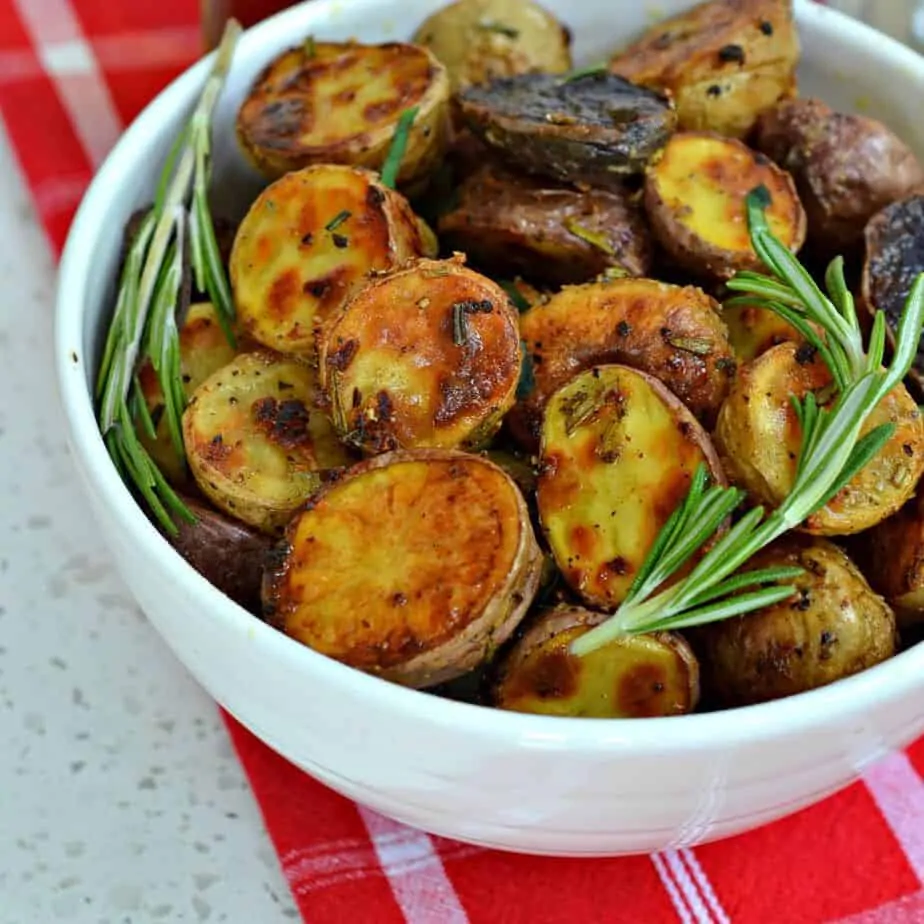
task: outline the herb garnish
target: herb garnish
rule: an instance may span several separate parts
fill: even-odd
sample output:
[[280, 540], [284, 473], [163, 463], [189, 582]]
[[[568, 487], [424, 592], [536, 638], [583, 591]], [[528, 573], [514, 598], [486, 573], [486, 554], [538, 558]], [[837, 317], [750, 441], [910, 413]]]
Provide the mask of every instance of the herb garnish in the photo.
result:
[[412, 126], [420, 108], [416, 106], [403, 111], [398, 121], [393, 139], [387, 155], [383, 163], [381, 174], [381, 184], [393, 189], [396, 187], [396, 181], [407, 146]]
[[316, 43], [313, 35], [309, 35], [305, 40], [303, 44], [303, 52], [306, 59], [312, 59], [316, 57], [317, 52]]
[[596, 64], [574, 70], [563, 77], [561, 83], [565, 84], [588, 77], [600, 77], [609, 73], [609, 68], [603, 63]]
[[512, 39], [517, 39], [520, 34], [519, 30], [501, 22], [495, 21], [484, 21], [477, 24], [477, 28], [486, 31], [500, 34]]
[[520, 313], [529, 310], [531, 306], [529, 302], [516, 286], [515, 282], [507, 280], [502, 280], [497, 283], [505, 292], [513, 305]]
[[615, 251], [607, 239], [604, 233], [591, 230], [573, 219], [569, 219], [565, 221], [565, 227], [569, 233], [582, 240], [586, 243], [609, 256], [615, 256]]
[[[584, 655], [621, 636], [700, 625], [747, 613], [783, 600], [795, 593], [792, 586], [775, 583], [794, 579], [801, 570], [781, 567], [737, 572], [755, 553], [826, 505], [874, 457], [893, 434], [894, 424], [883, 424], [860, 436], [865, 420], [881, 399], [904, 379], [910, 369], [924, 325], [924, 274], [919, 275], [905, 303], [891, 366], [884, 370], [884, 316], [876, 312], [868, 353], [864, 353], [853, 302], [843, 280], [842, 262], [833, 260], [826, 278], [830, 299], [824, 295], [796, 258], [771, 232], [762, 211], [767, 207], [766, 190], [758, 188], [747, 197], [747, 210], [752, 246], [773, 276], [742, 272], [729, 282], [729, 287], [749, 293], [748, 300], [799, 321], [804, 334], [814, 322], [824, 330], [823, 338], [812, 331], [815, 344], [837, 378], [838, 395], [830, 407], [820, 407], [813, 392], [793, 401], [803, 432], [794, 484], [787, 498], [767, 516], [762, 506], [749, 511], [723, 535], [717, 536], [717, 529], [745, 498], [743, 490], [708, 485], [705, 465], [698, 468], [687, 496], [661, 530], [626, 597], [613, 617], [574, 641], [571, 651]], [[686, 577], [659, 593], [654, 593], [710, 540], [715, 542]]]
[[348, 210], [342, 210], [332, 219], [325, 226], [325, 230], [329, 232], [333, 232], [342, 224], [351, 217], [352, 213]]
[[462, 346], [468, 342], [470, 335], [467, 317], [469, 313], [491, 313], [493, 309], [493, 303], [487, 299], [480, 301], [467, 300], [452, 304], [453, 341], [456, 346]]

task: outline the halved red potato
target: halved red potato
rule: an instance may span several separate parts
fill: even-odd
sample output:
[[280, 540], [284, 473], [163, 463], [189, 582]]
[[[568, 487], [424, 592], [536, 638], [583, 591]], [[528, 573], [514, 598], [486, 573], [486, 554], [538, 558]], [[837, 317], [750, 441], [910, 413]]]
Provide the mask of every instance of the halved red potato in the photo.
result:
[[754, 304], [741, 303], [722, 307], [722, 316], [727, 326], [729, 339], [738, 361], [743, 364], [751, 361], [772, 347], [785, 342], [801, 343], [803, 339], [801, 334], [779, 315], [770, 309]]
[[244, 353], [204, 381], [193, 395], [183, 415], [183, 433], [188, 461], [199, 488], [220, 510], [267, 533], [279, 533], [299, 506], [321, 485], [322, 473], [348, 465], [352, 461], [325, 414], [315, 372], [303, 362], [266, 351]]
[[374, 278], [331, 320], [320, 342], [320, 379], [330, 399], [334, 424], [345, 443], [369, 453], [418, 448], [478, 448], [493, 436], [514, 401], [522, 361], [517, 314], [504, 290], [491, 280], [465, 267], [460, 260], [419, 260], [391, 274]]
[[508, 474], [481, 456], [449, 450], [386, 453], [354, 466], [343, 478], [324, 487], [290, 523], [279, 559], [266, 575], [263, 593], [266, 620], [293, 638], [323, 654], [361, 670], [410, 687], [430, 687], [463, 675], [489, 659], [520, 622], [537, 590], [543, 561], [522, 495]]
[[317, 331], [320, 324], [343, 304], [364, 283], [371, 272], [387, 270], [421, 254], [435, 254], [433, 240], [404, 197], [381, 184], [375, 173], [341, 165], [319, 165], [292, 172], [268, 186], [256, 199], [238, 228], [228, 269], [241, 328], [257, 342], [281, 353], [315, 356]]
[[653, 376], [620, 365], [606, 365], [581, 372], [555, 393], [546, 406], [542, 430], [537, 497], [539, 514], [551, 550], [566, 582], [589, 605], [613, 611], [623, 601], [663, 526], [687, 494], [698, 465], [706, 464], [713, 483], [725, 485], [726, 480], [708, 435], [683, 403]]
[[600, 718], [637, 718], [687, 714], [695, 709], [699, 699], [699, 666], [693, 651], [679, 634], [665, 632], [619, 638], [584, 656], [573, 655], [569, 649], [573, 641], [606, 619], [606, 615], [578, 607], [563, 605], [542, 612], [504, 656], [498, 667], [492, 687], [492, 700], [495, 707], [511, 711], [562, 716]]

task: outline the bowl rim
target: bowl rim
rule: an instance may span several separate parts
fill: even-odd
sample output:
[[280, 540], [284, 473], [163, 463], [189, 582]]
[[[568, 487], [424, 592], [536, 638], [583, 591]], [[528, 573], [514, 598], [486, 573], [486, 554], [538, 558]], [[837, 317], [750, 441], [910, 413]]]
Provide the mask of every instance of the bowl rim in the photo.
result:
[[[512, 712], [446, 699], [392, 683], [332, 660], [286, 636], [228, 598], [186, 562], [154, 526], [121, 479], [111, 461], [98, 430], [83, 354], [86, 293], [94, 264], [93, 253], [116, 189], [125, 189], [137, 153], [158, 138], [164, 118], [194, 100], [215, 55], [213, 51], [190, 66], [153, 98], [123, 133], [91, 181], [74, 218], [60, 259], [54, 321], [55, 366], [60, 400], [64, 410], [69, 444], [86, 482], [144, 561], [153, 561], [172, 576], [189, 598], [202, 600], [207, 618], [220, 620], [228, 631], [246, 635], [254, 644], [264, 648], [266, 657], [331, 686], [334, 691], [377, 702], [381, 710], [443, 725], [451, 723], [459, 732], [544, 748], [680, 751], [706, 748], [726, 749], [731, 745], [802, 733], [836, 718], [848, 719], [924, 688], [924, 642], [902, 652], [887, 661], [829, 685], [774, 701], [720, 711], [646, 719], [604, 719], [561, 717]], [[847, 43], [876, 44], [896, 65], [924, 77], [924, 59], [903, 44], [842, 13], [809, 0], [793, 0], [797, 22], [841, 34]], [[238, 47], [254, 51], [268, 35], [302, 31], [330, 13], [339, 0], [316, 0], [284, 10], [242, 33]]]

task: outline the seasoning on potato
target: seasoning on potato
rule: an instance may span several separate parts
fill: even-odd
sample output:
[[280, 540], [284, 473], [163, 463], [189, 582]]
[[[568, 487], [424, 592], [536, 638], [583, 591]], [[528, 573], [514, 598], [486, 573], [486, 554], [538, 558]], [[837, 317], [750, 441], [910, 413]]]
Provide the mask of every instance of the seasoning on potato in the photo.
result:
[[573, 606], [560, 606], [539, 613], [526, 631], [503, 656], [491, 686], [492, 704], [507, 711], [563, 716], [601, 718], [639, 718], [686, 714], [695, 710], [699, 697], [699, 667], [695, 656], [681, 635], [666, 632], [621, 638], [581, 658], [570, 653], [569, 646], [573, 640], [607, 617], [603, 614]]
[[637, 86], [619, 77], [601, 71], [570, 77], [542, 74], [529, 74], [495, 80], [485, 86], [471, 86], [457, 97], [461, 116], [471, 130], [516, 169], [562, 182], [607, 187], [618, 185], [628, 176], [640, 174], [654, 155], [661, 150], [676, 125], [676, 113], [668, 96]]
[[313, 164], [343, 164], [377, 170], [382, 168], [404, 110], [417, 109], [397, 178], [398, 187], [407, 187], [424, 178], [439, 164], [448, 143], [450, 84], [446, 70], [427, 48], [400, 42], [377, 44], [317, 42], [309, 36], [303, 43], [280, 54], [260, 73], [237, 114], [237, 134], [241, 146], [253, 164], [271, 180]]
[[441, 216], [437, 229], [444, 246], [466, 253], [472, 262], [486, 271], [504, 275], [514, 272], [536, 281], [554, 285], [589, 281], [609, 269], [619, 269], [632, 276], [644, 276], [651, 267], [652, 247], [645, 217], [634, 196], [626, 190], [576, 189], [521, 175], [490, 163], [465, 180], [459, 188], [456, 207]]
[[[721, 410], [713, 437], [729, 480], [745, 488], [755, 500], [775, 508], [789, 495], [795, 478], [802, 432], [791, 399], [814, 392], [819, 406], [827, 406], [835, 396], [830, 370], [810, 345], [787, 342], [771, 348], [741, 370]], [[894, 423], [896, 430], [880, 452], [824, 507], [810, 517], [801, 528], [815, 535], [846, 536], [866, 530], [898, 510], [912, 495], [924, 469], [924, 420], [904, 385], [899, 385], [883, 398], [867, 418], [862, 431], [863, 435], [882, 423]]]
[[610, 70], [639, 84], [670, 92], [675, 100], [681, 129], [713, 131], [729, 137], [745, 137], [760, 114], [781, 99], [794, 95], [796, 88], [796, 67], [801, 52], [790, 0], [711, 0], [652, 26], [640, 38], [617, 53], [610, 61]]
[[405, 197], [382, 185], [376, 175], [366, 170], [337, 165], [319, 165], [292, 172], [271, 184], [257, 197], [238, 228], [228, 269], [241, 328], [260, 344], [280, 352], [315, 358], [317, 332], [322, 322], [336, 311], [372, 272], [389, 269], [419, 255], [435, 253]]
[[279, 533], [297, 508], [320, 486], [322, 473], [349, 464], [351, 460], [322, 408], [321, 395], [313, 369], [296, 360], [262, 351], [242, 354], [205, 380], [194, 393], [183, 415], [183, 435], [190, 467], [200, 491], [222, 511], [269, 534]]
[[263, 596], [266, 619], [291, 637], [321, 653], [356, 668], [411, 687], [429, 687], [459, 677], [488, 660], [519, 624], [535, 595], [542, 567], [542, 555], [534, 536], [525, 499], [509, 476], [483, 457], [455, 451], [423, 450], [382, 455], [353, 467], [342, 480], [329, 484], [291, 521], [281, 555], [265, 577]]
[[793, 252], [798, 252], [805, 240], [806, 218], [791, 177], [761, 154], [753, 151], [739, 141], [709, 133], [684, 132], [675, 134], [667, 144], [661, 157], [648, 168], [645, 180], [644, 204], [656, 239], [679, 265], [698, 276], [726, 279], [743, 270], [763, 271], [764, 267], [751, 245], [746, 216], [745, 199], [752, 190], [761, 186], [767, 191], [770, 202], [766, 215], [772, 232]]
[[654, 377], [621, 365], [602, 365], [580, 373], [552, 395], [544, 411], [536, 498], [541, 522], [557, 564], [566, 582], [589, 605], [611, 611], [623, 601], [664, 524], [687, 494], [697, 467], [705, 462], [714, 484], [726, 485], [725, 476], [708, 434], [679, 399]]
[[513, 404], [522, 366], [517, 313], [502, 287], [454, 260], [421, 260], [393, 273], [373, 279], [331, 320], [320, 345], [321, 383], [330, 399], [334, 424], [345, 443], [368, 453], [428, 447], [473, 449], [484, 445], [500, 427], [504, 414]]
[[457, 0], [438, 9], [421, 24], [413, 35], [413, 41], [428, 48], [447, 69], [454, 92], [473, 84], [487, 83], [496, 78], [531, 72], [558, 73], [571, 69], [570, 33], [551, 13], [533, 0]]

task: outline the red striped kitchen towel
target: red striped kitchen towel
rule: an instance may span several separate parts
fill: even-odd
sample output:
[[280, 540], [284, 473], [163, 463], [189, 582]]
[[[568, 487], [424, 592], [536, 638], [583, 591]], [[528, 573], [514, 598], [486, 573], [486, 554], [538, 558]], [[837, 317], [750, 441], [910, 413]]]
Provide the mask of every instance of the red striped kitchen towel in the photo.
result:
[[[716, 844], [637, 858], [602, 860], [562, 860], [527, 857], [474, 848], [423, 834], [378, 816], [330, 792], [278, 757], [229, 718], [228, 725], [305, 921], [326, 924], [348, 920], [378, 924], [541, 924], [599, 922], [713, 922], [807, 924], [838, 921], [856, 924], [909, 924], [924, 920], [924, 740], [877, 765], [863, 781], [819, 805], [753, 833]], [[0, 114], [28, 179], [36, 207], [54, 248], [59, 250], [84, 187], [127, 122], [165, 84], [200, 53], [197, 0], [121, 3], [108, 0], [0, 0]]]

